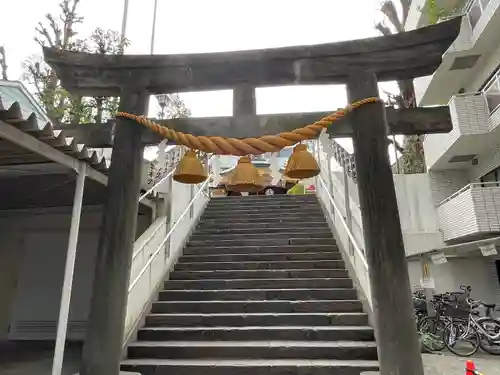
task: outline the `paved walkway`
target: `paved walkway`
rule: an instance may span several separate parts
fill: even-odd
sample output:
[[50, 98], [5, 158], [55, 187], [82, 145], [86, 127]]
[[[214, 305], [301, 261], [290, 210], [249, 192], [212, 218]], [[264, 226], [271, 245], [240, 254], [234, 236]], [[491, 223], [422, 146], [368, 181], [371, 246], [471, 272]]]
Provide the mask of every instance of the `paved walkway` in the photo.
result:
[[[53, 348], [36, 345], [27, 348], [23, 345], [12, 344], [9, 346], [0, 346], [0, 375], [50, 375], [52, 364]], [[425, 375], [464, 375], [466, 358], [457, 357], [450, 353], [433, 355], [424, 353], [423, 358], [426, 371]], [[485, 375], [500, 375], [500, 356], [492, 356], [485, 354], [478, 354], [473, 359], [475, 362], [477, 369]], [[63, 375], [73, 375], [79, 370], [80, 344], [74, 344], [69, 344], [66, 350], [63, 371]]]
[[[465, 375], [465, 363], [468, 358], [463, 358], [457, 357], [452, 354], [437, 355], [425, 354], [424, 353], [423, 358], [426, 374], [427, 375]], [[474, 360], [477, 369], [485, 375], [500, 375], [500, 357], [480, 354], [470, 359]]]
[[[425, 375], [465, 375], [465, 364], [468, 359], [455, 356], [450, 353], [448, 354], [422, 354], [425, 372]], [[497, 357], [488, 355], [479, 354], [471, 358], [474, 362], [476, 366], [476, 369], [485, 375], [500, 375], [500, 356]], [[380, 375], [376, 372], [369, 372], [368, 373], [364, 373], [361, 375]]]

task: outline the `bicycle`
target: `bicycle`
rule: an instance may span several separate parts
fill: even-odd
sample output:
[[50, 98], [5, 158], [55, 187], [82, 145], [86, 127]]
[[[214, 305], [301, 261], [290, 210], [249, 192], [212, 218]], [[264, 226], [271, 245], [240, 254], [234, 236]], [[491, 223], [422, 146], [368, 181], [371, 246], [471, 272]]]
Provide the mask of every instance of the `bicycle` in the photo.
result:
[[436, 315], [421, 317], [418, 322], [417, 329], [421, 339], [421, 343], [427, 351], [434, 352], [443, 350], [445, 346], [443, 337], [444, 327], [452, 321], [449, 311], [453, 309], [458, 305], [458, 301], [463, 300], [464, 295], [466, 300], [470, 294], [471, 290], [470, 286], [461, 286], [462, 292], [435, 294], [431, 302], [433, 311], [434, 311]]
[[495, 304], [487, 304], [482, 301], [474, 301], [478, 306], [482, 306], [486, 308], [486, 316], [477, 319], [477, 323], [481, 325], [486, 332], [488, 332], [488, 335], [480, 335], [480, 343], [481, 349], [489, 354], [494, 355], [500, 355], [500, 319], [496, 318], [493, 318], [492, 313], [494, 311], [500, 311]]
[[[455, 355], [463, 357], [468, 357], [474, 355], [480, 348], [489, 353], [491, 349], [485, 343], [493, 343], [495, 346], [500, 345], [500, 322], [492, 318], [487, 317], [481, 318], [475, 318], [480, 314], [475, 309], [483, 303], [479, 301], [468, 300], [469, 308], [466, 319], [458, 317], [446, 325], [443, 332], [443, 337], [446, 348]], [[464, 352], [460, 352], [466, 343], [470, 344], [472, 348]]]

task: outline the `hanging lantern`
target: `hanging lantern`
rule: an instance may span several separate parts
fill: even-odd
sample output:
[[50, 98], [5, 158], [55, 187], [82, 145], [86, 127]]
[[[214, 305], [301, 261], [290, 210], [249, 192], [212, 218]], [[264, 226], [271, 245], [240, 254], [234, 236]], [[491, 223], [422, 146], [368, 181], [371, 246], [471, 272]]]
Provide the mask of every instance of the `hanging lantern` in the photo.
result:
[[288, 161], [285, 170], [284, 174], [289, 177], [293, 179], [302, 179], [314, 177], [320, 173], [320, 169], [317, 162], [314, 158], [312, 154], [308, 150], [307, 145], [303, 144], [299, 144], [294, 148], [293, 152]]
[[188, 150], [185, 154], [177, 166], [173, 176], [173, 179], [178, 182], [186, 184], [196, 184], [200, 183], [204, 181], [208, 178], [207, 173], [203, 165], [197, 157], [196, 153], [192, 150]]
[[264, 187], [261, 175], [256, 167], [252, 163], [248, 156], [244, 156], [239, 159], [238, 164], [229, 178], [227, 183], [226, 188], [231, 191], [242, 192], [257, 192], [261, 191]]

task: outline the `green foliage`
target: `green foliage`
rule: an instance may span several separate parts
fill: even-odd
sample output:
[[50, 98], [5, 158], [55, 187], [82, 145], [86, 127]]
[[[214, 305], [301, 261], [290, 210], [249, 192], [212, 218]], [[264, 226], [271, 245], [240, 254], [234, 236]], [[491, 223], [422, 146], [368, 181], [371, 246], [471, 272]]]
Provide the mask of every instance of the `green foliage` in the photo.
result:
[[428, 24], [430, 25], [438, 23], [440, 20], [458, 13], [463, 9], [466, 0], [456, 0], [446, 6], [441, 6], [438, 4], [438, 0], [427, 0], [424, 6], [419, 8], [419, 11], [426, 15], [428, 19]]
[[305, 195], [306, 193], [305, 187], [303, 184], [299, 183], [298, 183], [288, 190], [286, 194], [291, 195]]
[[[66, 122], [79, 123], [104, 122], [113, 117], [118, 110], [119, 98], [113, 97], [83, 97], [73, 96], [63, 88], [55, 72], [45, 63], [40, 54], [28, 58], [23, 65], [23, 79], [34, 92], [36, 98], [40, 101], [52, 122], [59, 125]], [[55, 48], [63, 50], [103, 54], [122, 55], [130, 43], [127, 39], [122, 40], [120, 35], [117, 31], [95, 28], [87, 39], [80, 39], [76, 30], [77, 26], [83, 23], [84, 18], [78, 15], [78, 6], [81, 0], [62, 0], [59, 6], [60, 13], [56, 15], [47, 14], [42, 21], [38, 23], [34, 39], [39, 46]], [[185, 117], [190, 115], [190, 111], [177, 95], [170, 95], [167, 117]]]

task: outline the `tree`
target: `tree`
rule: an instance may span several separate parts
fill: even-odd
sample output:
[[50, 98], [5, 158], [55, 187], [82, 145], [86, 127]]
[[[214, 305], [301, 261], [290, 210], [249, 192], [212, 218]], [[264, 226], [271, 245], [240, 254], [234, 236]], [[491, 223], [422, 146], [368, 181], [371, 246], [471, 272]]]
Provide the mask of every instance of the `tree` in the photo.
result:
[[[60, 124], [70, 114], [73, 119], [84, 117], [88, 115], [81, 105], [81, 98], [71, 98], [68, 92], [61, 87], [59, 80], [56, 74], [43, 60], [40, 56], [32, 56], [25, 61], [23, 79], [28, 82], [35, 91], [35, 95], [46, 111], [49, 118], [56, 124]], [[76, 39], [77, 32], [75, 31], [75, 27], [83, 22], [83, 17], [79, 16], [77, 12], [77, 7], [81, 0], [63, 0], [59, 5], [60, 11], [60, 15], [56, 17], [50, 13], [46, 14], [44, 21], [39, 22], [36, 28], [35, 42], [41, 47], [50, 47], [65, 50], [79, 50], [83, 42]]]
[[[376, 28], [381, 34], [386, 36], [405, 31], [404, 26], [406, 22], [410, 8], [411, 0], [400, 0], [399, 2], [401, 9], [399, 12], [395, 3], [391, 0], [385, 0], [381, 6], [381, 11], [384, 16], [384, 20], [376, 24]], [[426, 170], [425, 157], [423, 147], [423, 137], [416, 135], [411, 135], [404, 138], [403, 146], [395, 145], [398, 150], [402, 153], [402, 169], [403, 173], [424, 173]], [[398, 95], [391, 95], [397, 107], [404, 108], [416, 107], [415, 92], [413, 80], [403, 80], [397, 82], [399, 90]], [[390, 26], [386, 25], [388, 21]]]
[[[93, 53], [102, 54], [109, 54], [122, 55], [127, 47], [130, 43], [128, 39], [121, 40], [120, 34], [118, 32], [111, 30], [105, 30], [101, 28], [96, 28], [92, 33], [88, 41], [86, 41], [81, 45], [80, 50]], [[94, 123], [101, 123], [111, 118], [118, 110], [119, 102], [119, 98], [115, 97], [104, 97], [94, 97], [86, 100], [84, 104], [90, 111]]]
[[4, 80], [8, 80], [7, 69], [8, 68], [6, 60], [5, 50], [3, 46], [0, 46], [0, 69], [2, 73], [2, 79]]
[[[62, 87], [56, 73], [45, 63], [40, 55], [33, 55], [25, 61], [23, 78], [35, 92], [36, 97], [42, 105], [53, 123], [59, 125], [65, 122], [79, 123], [104, 122], [114, 116], [118, 109], [119, 98], [113, 97], [95, 97], [91, 98], [71, 95]], [[62, 0], [59, 6], [60, 15], [47, 14], [42, 22], [37, 25], [35, 39], [36, 43], [42, 47], [49, 47], [64, 50], [86, 52], [100, 54], [123, 54], [126, 48], [131, 43], [126, 39], [122, 40], [119, 33], [115, 31], [96, 28], [87, 39], [77, 38], [77, 26], [83, 23], [84, 19], [78, 13], [78, 6], [82, 0]], [[167, 111], [167, 117], [171, 118], [189, 116], [189, 111], [177, 95], [170, 95]]]
[[157, 112], [157, 119], [172, 119], [189, 117], [191, 114], [190, 110], [181, 99], [178, 94], [165, 94], [163, 95], [158, 95], [157, 97], [159, 108]]
[[[102, 122], [112, 117], [118, 108], [119, 99], [102, 97], [88, 98], [70, 95], [61, 85], [56, 73], [45, 63], [40, 55], [35, 55], [27, 59], [24, 64], [24, 73], [23, 77], [35, 90], [35, 95], [41, 103], [52, 121], [57, 124], [64, 122], [86, 123], [93, 122]], [[36, 29], [35, 41], [42, 47], [46, 46], [63, 50], [97, 53], [102, 54], [123, 54], [125, 49], [130, 44], [127, 39], [122, 41], [119, 34], [115, 31], [98, 28], [94, 30], [88, 39], [77, 39], [76, 25], [83, 23], [83, 18], [78, 15], [77, 10], [80, 0], [63, 0], [59, 6], [61, 14], [57, 17], [51, 14], [47, 14], [44, 21], [39, 23]]]
[[447, 3], [446, 6], [441, 6], [437, 0], [427, 0], [423, 7], [419, 8], [419, 11], [425, 14], [428, 20], [428, 24], [434, 24], [445, 18], [458, 13], [462, 10], [465, 4], [466, 0], [455, 0]]

